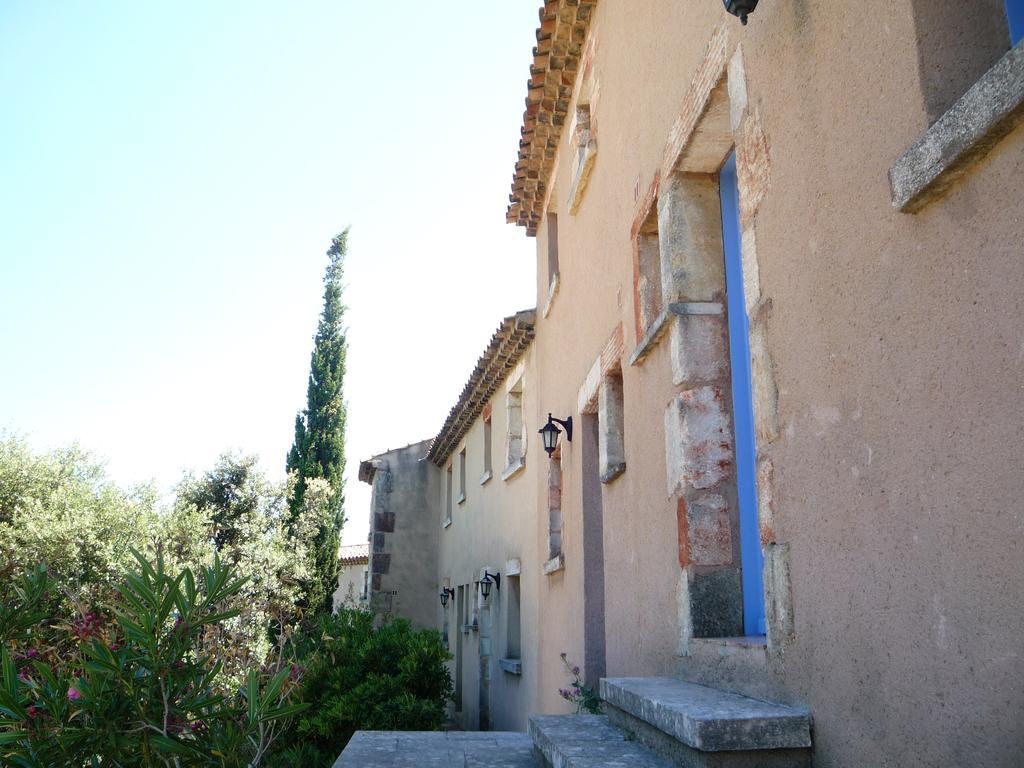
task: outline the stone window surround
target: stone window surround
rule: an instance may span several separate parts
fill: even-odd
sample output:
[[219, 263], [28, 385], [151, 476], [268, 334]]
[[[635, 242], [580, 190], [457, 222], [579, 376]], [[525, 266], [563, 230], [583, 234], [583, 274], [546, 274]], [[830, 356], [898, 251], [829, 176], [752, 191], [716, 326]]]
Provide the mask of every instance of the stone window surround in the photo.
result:
[[[521, 617], [521, 586], [518, 582], [521, 574], [521, 562], [519, 558], [512, 558], [506, 561], [504, 573], [510, 597], [506, 601], [506, 656], [498, 660], [499, 667], [508, 674], [522, 675]], [[518, 592], [516, 609], [517, 613], [515, 620], [520, 622], [518, 642], [520, 643], [518, 654], [514, 655], [509, 652], [511, 643], [511, 628], [510, 623], [513, 619], [511, 613], [513, 606], [513, 601], [511, 595], [512, 579], [516, 579]]]
[[893, 207], [904, 213], [917, 213], [933, 201], [942, 198], [956, 181], [978, 163], [1008, 134], [1024, 119], [1024, 40], [1014, 46], [908, 148], [889, 170]]
[[622, 385], [622, 359], [624, 351], [624, 330], [621, 322], [613, 330], [593, 364], [579, 390], [577, 401], [577, 409], [579, 414], [597, 414], [599, 419], [599, 475], [602, 484], [608, 484], [624, 473], [627, 467], [624, 452]]
[[[742, 47], [730, 44], [728, 27], [722, 24], [713, 34], [669, 134], [662, 163], [651, 185], [657, 196], [686, 180], [678, 174], [714, 175], [735, 146], [741, 195], [740, 206], [745, 298], [751, 323], [751, 349], [758, 459], [759, 520], [765, 564], [765, 596], [769, 651], [775, 651], [792, 640], [794, 632], [788, 544], [776, 542], [773, 520], [771, 444], [778, 437], [777, 394], [767, 342], [767, 322], [771, 306], [770, 299], [761, 295], [754, 231], [757, 212], [768, 187], [770, 173], [768, 147], [757, 111], [748, 104]], [[721, 296], [701, 297], [674, 296], [669, 292], [663, 295], [663, 311], [638, 339], [629, 362], [638, 365], [664, 335], [664, 325], [672, 327], [674, 345], [679, 345], [687, 315], [700, 323], [700, 316], [717, 314]], [[680, 613], [680, 655], [688, 655], [692, 634], [690, 569], [684, 567], [680, 573], [679, 605]], [[650, 215], [640, 205], [633, 225]], [[680, 384], [678, 372], [673, 370], [673, 382]]]
[[467, 450], [464, 445], [460, 450], [458, 455], [459, 459], [459, 493], [454, 502], [458, 505], [464, 504], [466, 500], [466, 488], [467, 484], [466, 479]]
[[[525, 379], [524, 366], [521, 361], [507, 379], [506, 388], [506, 410], [507, 414], [505, 444], [506, 466], [502, 473], [502, 480], [508, 481], [522, 472], [525, 466], [528, 442], [525, 415]], [[512, 432], [518, 419], [519, 431], [517, 435]], [[514, 449], [518, 443], [518, 450]]]
[[484, 407], [482, 414], [483, 434], [484, 444], [482, 453], [484, 461], [484, 470], [479, 481], [481, 486], [486, 484], [493, 476], [492, 460], [493, 452], [492, 409], [491, 402]]
[[449, 528], [452, 524], [453, 498], [453, 463], [449, 461], [446, 469], [445, 486], [445, 517], [442, 523], [442, 528]]

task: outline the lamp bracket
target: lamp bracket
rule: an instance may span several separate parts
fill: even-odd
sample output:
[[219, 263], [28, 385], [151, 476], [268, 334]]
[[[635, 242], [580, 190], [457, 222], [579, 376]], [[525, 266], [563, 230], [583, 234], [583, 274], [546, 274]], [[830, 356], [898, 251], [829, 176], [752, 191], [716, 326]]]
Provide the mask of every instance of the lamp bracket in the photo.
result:
[[571, 416], [564, 420], [553, 417], [549, 412], [549, 422], [554, 422], [560, 425], [564, 428], [567, 442], [572, 442], [573, 426], [573, 420]]

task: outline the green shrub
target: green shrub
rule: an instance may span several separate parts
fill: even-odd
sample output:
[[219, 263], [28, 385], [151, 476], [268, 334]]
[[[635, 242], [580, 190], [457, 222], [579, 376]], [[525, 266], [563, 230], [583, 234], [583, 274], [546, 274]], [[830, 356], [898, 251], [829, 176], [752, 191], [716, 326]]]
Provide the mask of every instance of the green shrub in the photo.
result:
[[322, 617], [318, 633], [297, 640], [304, 667], [300, 689], [301, 700], [312, 704], [280, 743], [283, 748], [273, 761], [274, 766], [330, 766], [356, 730], [438, 730], [444, 722], [446, 704], [453, 692], [451, 677], [444, 663], [451, 658], [436, 630], [415, 630], [407, 620], [393, 618], [376, 627], [373, 614], [355, 609], [341, 609], [336, 615]]
[[291, 703], [294, 669], [280, 657], [272, 668], [247, 670], [240, 688], [224, 681], [218, 641], [222, 624], [239, 613], [227, 605], [246, 585], [218, 557], [196, 577], [190, 569], [168, 573], [160, 556], [153, 565], [136, 552], [137, 568], [128, 573], [106, 609], [91, 610], [69, 624], [47, 614], [49, 583], [46, 571], [39, 567], [0, 591], [0, 765], [36, 768], [99, 766], [214, 766], [238, 768], [266, 765], [265, 756], [287, 719], [304, 710], [306, 705]]

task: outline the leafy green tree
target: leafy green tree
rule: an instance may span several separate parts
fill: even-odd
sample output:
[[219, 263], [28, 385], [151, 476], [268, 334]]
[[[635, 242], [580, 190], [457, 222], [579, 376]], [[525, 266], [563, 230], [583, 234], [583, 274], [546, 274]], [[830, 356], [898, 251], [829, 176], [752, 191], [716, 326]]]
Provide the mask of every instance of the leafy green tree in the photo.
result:
[[311, 480], [318, 478], [326, 480], [332, 493], [329, 505], [330, 514], [313, 536], [313, 573], [306, 585], [305, 609], [311, 613], [331, 611], [331, 598], [339, 573], [338, 550], [344, 519], [343, 475], [345, 467], [345, 439], [346, 409], [343, 388], [346, 365], [347, 340], [343, 320], [345, 308], [342, 302], [344, 260], [346, 256], [348, 229], [333, 239], [327, 253], [329, 260], [324, 279], [323, 307], [312, 353], [307, 391], [307, 408], [296, 417], [294, 442], [287, 458], [287, 470], [295, 475], [295, 487], [290, 500], [291, 521], [294, 525], [304, 509], [305, 496]]

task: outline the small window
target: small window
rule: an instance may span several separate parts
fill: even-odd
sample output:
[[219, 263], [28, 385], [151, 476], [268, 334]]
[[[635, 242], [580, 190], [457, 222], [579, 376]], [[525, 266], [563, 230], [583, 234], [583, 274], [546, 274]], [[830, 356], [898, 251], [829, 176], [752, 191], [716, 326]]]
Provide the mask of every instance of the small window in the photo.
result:
[[444, 525], [447, 526], [451, 524], [452, 520], [453, 496], [453, 472], [452, 465], [449, 463], [446, 473], [446, 511]]
[[488, 405], [485, 410], [483, 418], [483, 455], [484, 471], [481, 478], [481, 485], [491, 479], [493, 471], [492, 464], [492, 446], [493, 442], [492, 431], [492, 423], [490, 405]]
[[547, 241], [548, 271], [548, 282], [549, 286], [554, 282], [559, 273], [558, 230], [558, 225], [557, 214], [553, 213], [547, 213]]
[[506, 578], [507, 588], [506, 649], [505, 657], [509, 659], [521, 659], [520, 581], [519, 575], [511, 575]]
[[548, 510], [548, 560], [555, 560], [562, 555], [562, 517], [561, 510], [562, 488], [561, 447], [560, 445], [555, 448], [548, 465], [547, 506]]
[[638, 344], [643, 340], [659, 317], [663, 309], [662, 292], [662, 272], [658, 228], [658, 214], [656, 202], [652, 197], [647, 213], [635, 235], [633, 244], [634, 256], [634, 293], [636, 329]]
[[459, 454], [459, 494], [457, 500], [459, 504], [463, 503], [466, 499], [466, 463], [467, 459], [466, 454], [466, 450], [464, 447]]
[[521, 377], [509, 390], [507, 396], [506, 468], [503, 475], [507, 480], [525, 465], [526, 442], [525, 426], [523, 415], [523, 383]]
[[929, 124], [933, 124], [941, 116], [1006, 53], [1010, 41], [1020, 40], [1021, 0], [966, 2], [962, 0], [911, 0], [917, 43], [919, 75]]

